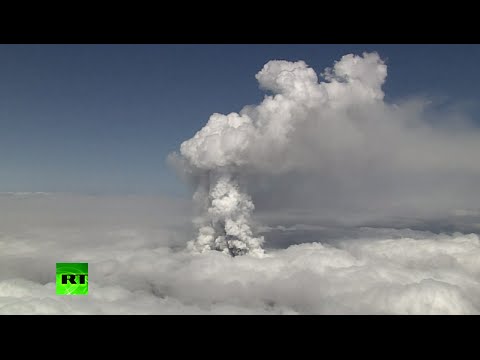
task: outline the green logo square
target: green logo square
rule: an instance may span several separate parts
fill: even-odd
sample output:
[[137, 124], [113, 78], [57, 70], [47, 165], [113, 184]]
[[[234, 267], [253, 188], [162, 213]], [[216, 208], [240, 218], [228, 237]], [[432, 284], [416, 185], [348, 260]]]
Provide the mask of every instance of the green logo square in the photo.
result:
[[88, 263], [56, 263], [56, 295], [88, 295]]

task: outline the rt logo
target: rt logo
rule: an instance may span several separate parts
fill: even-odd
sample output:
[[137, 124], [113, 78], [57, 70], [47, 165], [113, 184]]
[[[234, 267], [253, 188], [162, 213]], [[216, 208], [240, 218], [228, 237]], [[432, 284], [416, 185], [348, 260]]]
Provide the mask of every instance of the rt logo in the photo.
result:
[[56, 295], [88, 295], [88, 263], [56, 263]]

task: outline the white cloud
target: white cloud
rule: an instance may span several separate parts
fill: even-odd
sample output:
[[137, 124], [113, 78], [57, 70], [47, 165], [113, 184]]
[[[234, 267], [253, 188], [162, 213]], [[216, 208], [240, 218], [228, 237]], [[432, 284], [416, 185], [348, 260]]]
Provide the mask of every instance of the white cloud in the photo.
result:
[[[203, 249], [231, 250], [241, 253], [248, 251], [261, 254], [262, 239], [254, 234], [253, 210], [297, 208], [315, 209], [316, 215], [347, 219], [358, 217], [373, 220], [390, 216], [409, 216], [416, 219], [446, 216], [456, 209], [476, 209], [480, 200], [477, 185], [480, 178], [480, 131], [458, 108], [442, 113], [431, 100], [418, 97], [392, 103], [385, 101], [382, 87], [387, 78], [387, 66], [377, 53], [365, 53], [361, 55], [347, 54], [322, 74], [323, 80], [303, 61], [291, 62], [279, 60], [270, 61], [256, 75], [260, 88], [270, 92], [259, 105], [243, 107], [239, 113], [213, 114], [195, 136], [182, 143], [179, 154], [170, 155], [172, 160], [197, 191], [194, 197], [199, 209], [198, 227], [199, 236], [193, 247]], [[238, 200], [229, 204], [238, 206], [237, 210], [216, 211], [223, 208], [213, 204], [227, 204], [219, 196]], [[219, 195], [218, 186], [226, 183], [229, 191]], [[229, 231], [233, 228], [244, 231]]]
[[[79, 196], [53, 196], [47, 206], [53, 214], [63, 211], [63, 224], [59, 224], [55, 216], [39, 217], [33, 226], [18, 217], [18, 224], [0, 235], [0, 314], [218, 314], [360, 314], [477, 314], [480, 310], [480, 242], [477, 235], [456, 233], [450, 235], [408, 230], [356, 228], [333, 240], [319, 234], [329, 226], [303, 225], [264, 229], [266, 237], [276, 236], [275, 230], [295, 238], [306, 230], [326, 241], [289, 246], [284, 249], [266, 248], [266, 255], [261, 258], [248, 255], [235, 257], [216, 251], [193, 253], [185, 249], [186, 241], [194, 234], [182, 233], [182, 240], [171, 235], [178, 234], [178, 227], [167, 219], [178, 218], [177, 223], [189, 220], [189, 212], [173, 211], [155, 224], [137, 216], [140, 209], [151, 206], [151, 199], [86, 198]], [[89, 263], [90, 294], [85, 297], [55, 295], [55, 262], [84, 261]], [[39, 203], [46, 205], [45, 200], [34, 196], [15, 200], [23, 204], [25, 213], [42, 213]], [[176, 207], [173, 202], [157, 199], [157, 214]], [[124, 204], [121, 213], [116, 213], [118, 221], [115, 225], [104, 209], [113, 209], [120, 203]], [[120, 219], [129, 220], [128, 213], [132, 218], [123, 225]]]

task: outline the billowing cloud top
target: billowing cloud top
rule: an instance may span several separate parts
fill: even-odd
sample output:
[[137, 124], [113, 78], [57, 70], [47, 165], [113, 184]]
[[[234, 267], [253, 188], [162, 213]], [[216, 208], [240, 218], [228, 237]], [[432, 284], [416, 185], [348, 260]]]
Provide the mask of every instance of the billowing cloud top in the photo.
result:
[[303, 61], [293, 62], [275, 60], [268, 62], [256, 76], [261, 88], [272, 92], [274, 94], [266, 97], [261, 104], [255, 107], [245, 107], [239, 114], [231, 113], [227, 115], [213, 114], [205, 126], [192, 138], [181, 144], [180, 152], [192, 165], [201, 169], [215, 169], [219, 167], [250, 165], [257, 165], [260, 170], [263, 164], [272, 160], [274, 152], [287, 145], [287, 137], [300, 122], [307, 120], [311, 111], [321, 112], [330, 109], [359, 103], [363, 104], [382, 100], [384, 95], [381, 89], [387, 74], [386, 66], [376, 53], [366, 54], [362, 56], [347, 55], [337, 62], [332, 69], [327, 69], [324, 75], [327, 82], [318, 82], [317, 73]]

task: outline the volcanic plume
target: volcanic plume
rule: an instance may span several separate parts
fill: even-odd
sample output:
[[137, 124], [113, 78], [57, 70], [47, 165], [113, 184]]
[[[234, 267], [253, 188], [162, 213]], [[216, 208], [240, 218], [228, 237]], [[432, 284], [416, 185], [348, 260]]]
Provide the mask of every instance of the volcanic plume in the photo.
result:
[[179, 162], [185, 167], [184, 171], [197, 188], [194, 198], [202, 212], [196, 220], [199, 236], [189, 244], [190, 248], [200, 251], [209, 250], [219, 250], [235, 256], [248, 253], [262, 255], [263, 237], [254, 235], [251, 224], [251, 214], [255, 207], [243, 184], [242, 173], [278, 173], [289, 171], [302, 164], [293, 157], [286, 156], [297, 128], [312, 120], [323, 120], [314, 115], [343, 111], [355, 104], [368, 104], [382, 101], [383, 95], [381, 88], [386, 76], [386, 66], [376, 53], [365, 53], [361, 56], [346, 55], [323, 74], [326, 82], [319, 82], [316, 72], [303, 61], [292, 62], [275, 60], [268, 62], [256, 76], [261, 88], [271, 93], [257, 106], [246, 106], [240, 112], [224, 115], [216, 113], [211, 116], [206, 125], [191, 138], [181, 144]]

